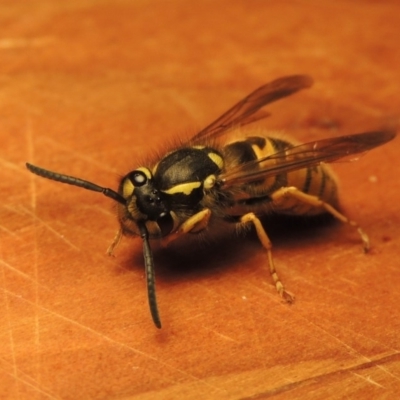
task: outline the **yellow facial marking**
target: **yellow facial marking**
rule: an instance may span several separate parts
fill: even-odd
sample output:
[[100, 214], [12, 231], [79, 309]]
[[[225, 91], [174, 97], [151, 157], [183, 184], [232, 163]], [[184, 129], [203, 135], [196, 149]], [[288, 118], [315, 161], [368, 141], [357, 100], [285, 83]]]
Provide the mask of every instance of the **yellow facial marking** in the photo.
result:
[[221, 156], [216, 153], [210, 152], [209, 154], [208, 152], [208, 157], [217, 165], [219, 169], [222, 169], [224, 164], [223, 159]]
[[187, 183], [179, 184], [167, 190], [163, 191], [163, 192], [171, 195], [180, 193], [186, 195], [190, 195], [193, 190], [198, 188], [201, 186], [201, 182], [189, 182]]
[[129, 179], [125, 179], [124, 183], [123, 184], [122, 193], [124, 198], [126, 199], [133, 194], [134, 189], [134, 185], [133, 184]]

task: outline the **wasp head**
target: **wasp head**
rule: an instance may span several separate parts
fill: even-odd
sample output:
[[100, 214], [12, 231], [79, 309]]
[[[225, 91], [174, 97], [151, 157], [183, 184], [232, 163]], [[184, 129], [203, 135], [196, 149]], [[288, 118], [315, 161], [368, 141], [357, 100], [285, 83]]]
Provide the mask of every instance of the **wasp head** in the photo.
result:
[[119, 192], [126, 200], [126, 204], [120, 204], [118, 209], [121, 225], [124, 233], [136, 235], [140, 235], [140, 231], [136, 223], [144, 223], [148, 229], [150, 237], [161, 237], [167, 235], [172, 231], [174, 224], [167, 198], [158, 188], [150, 170], [142, 167], [129, 173], [122, 179]]

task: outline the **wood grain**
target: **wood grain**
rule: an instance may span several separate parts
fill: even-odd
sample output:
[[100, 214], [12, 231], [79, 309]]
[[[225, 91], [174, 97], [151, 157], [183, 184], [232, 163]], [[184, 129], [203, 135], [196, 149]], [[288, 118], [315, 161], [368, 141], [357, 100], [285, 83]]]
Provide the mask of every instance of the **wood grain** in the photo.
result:
[[68, 2], [64, 1], [3, 2], [0, 6], [0, 176], [1, 205], [0, 210], [0, 399], [316, 399], [391, 398], [400, 391], [400, 262], [398, 256], [400, 235], [399, 138], [355, 162], [333, 166], [341, 182], [342, 209], [369, 232], [373, 250], [365, 256], [356, 232], [338, 223], [302, 224], [266, 220], [265, 225], [273, 241], [276, 266], [288, 289], [296, 294], [296, 303], [289, 307], [277, 295], [266, 270], [265, 255], [253, 233], [241, 238], [230, 233], [206, 246], [186, 242], [155, 250], [158, 298], [163, 325], [161, 332], [153, 326], [148, 312], [140, 240], [125, 239], [113, 259], [104, 254], [117, 229], [114, 207], [105, 197], [35, 177], [24, 168], [27, 161], [116, 189], [120, 176], [161, 151], [176, 137], [189, 137], [259, 85], [286, 74], [307, 73], [315, 78], [315, 87], [268, 107], [273, 115], [253, 129], [279, 130], [301, 141], [373, 129], [394, 124], [399, 115], [400, 5], [397, 1], [338, 1], [331, 4], [315, 0], [278, 2], [254, 1], [93, 1]]

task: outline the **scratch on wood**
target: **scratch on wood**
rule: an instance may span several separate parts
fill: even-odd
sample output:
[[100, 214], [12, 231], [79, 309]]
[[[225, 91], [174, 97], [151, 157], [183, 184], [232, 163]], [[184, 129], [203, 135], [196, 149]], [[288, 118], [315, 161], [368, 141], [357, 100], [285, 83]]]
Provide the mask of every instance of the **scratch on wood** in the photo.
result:
[[0, 226], [0, 230], [4, 231], [5, 232], [9, 235], [12, 236], [18, 240], [21, 240], [21, 238], [14, 232], [1, 225]]
[[378, 363], [377, 367], [393, 378], [398, 381], [400, 381], [400, 378], [388, 370], [383, 366], [379, 364]]
[[[38, 278], [38, 244], [37, 239], [35, 234], [34, 249], [34, 262], [33, 260], [34, 266], [34, 275], [36, 283], [34, 287], [35, 303], [35, 343], [37, 350], [36, 354], [39, 355], [40, 353], [40, 329], [39, 306], [39, 289]], [[37, 355], [35, 364], [36, 378], [42, 386], [41, 371], [41, 364], [42, 358]]]
[[386, 389], [386, 388], [373, 380], [370, 376], [366, 377], [362, 375], [358, 374], [354, 372], [353, 371], [353, 375], [354, 375], [364, 380], [369, 383], [384, 389]]
[[[23, 299], [28, 303], [35, 306], [53, 316], [67, 322], [95, 335], [110, 343], [126, 348], [135, 353], [156, 362], [180, 373], [183, 375], [201, 383], [213, 389], [220, 390], [217, 386], [213, 385], [194, 375], [190, 374], [185, 370], [180, 369], [165, 362], [147, 353], [134, 348], [122, 342], [116, 340], [106, 335], [78, 322], [53, 311], [47, 308], [36, 304], [26, 299]], [[16, 297], [16, 295], [10, 291], [4, 290], [8, 295]]]
[[396, 352], [380, 355], [367, 362], [351, 365], [347, 367], [337, 369], [317, 375], [311, 376], [296, 382], [274, 388], [270, 390], [240, 399], [241, 400], [259, 400], [274, 396], [283, 393], [287, 393], [299, 387], [314, 384], [319, 381], [324, 381], [329, 378], [335, 377], [347, 372], [354, 374], [358, 370], [374, 367], [379, 367], [383, 363], [391, 362], [400, 358], [400, 352]]
[[15, 172], [22, 173], [22, 170], [24, 174], [25, 172], [21, 167], [14, 163], [8, 161], [3, 158], [0, 157], [0, 162], [2, 166], [3, 167], [7, 168]]
[[0, 49], [5, 49], [3, 50], [11, 49], [31, 47], [41, 47], [50, 44], [55, 41], [54, 37], [50, 37], [42, 36], [44, 37], [28, 38], [4, 38], [0, 39]]
[[[4, 296], [5, 311], [6, 319], [6, 323], [8, 328], [10, 344], [12, 365], [13, 375], [17, 380], [18, 378], [18, 371], [16, 361], [15, 347], [15, 343], [13, 333], [10, 317], [10, 310], [9, 299], [8, 295], [9, 295], [8, 291], [5, 289], [3, 290]], [[2, 279], [5, 284], [5, 275], [4, 268], [1, 268], [2, 278]], [[19, 388], [18, 384], [17, 386], [17, 392], [18, 398], [20, 397]]]
[[233, 342], [238, 343], [240, 342], [228, 336], [222, 334], [215, 330], [210, 330], [210, 331], [226, 340], [232, 341]]
[[80, 251], [80, 248], [75, 245], [71, 242], [49, 225], [41, 219], [27, 209], [21, 205], [21, 209], [28, 215], [35, 220], [40, 222], [41, 226], [42, 225], [51, 232], [53, 233], [60, 239], [66, 243], [72, 248], [76, 250]]
[[348, 279], [343, 277], [340, 277], [340, 280], [353, 286], [358, 287], [359, 285], [359, 283], [353, 280]]
[[166, 91], [166, 93], [174, 103], [183, 109], [186, 114], [187, 115], [192, 119], [198, 121], [200, 118], [199, 108], [192, 102], [191, 102], [187, 96], [183, 96], [181, 92], [180, 92], [176, 90], [170, 89]]
[[29, 275], [23, 272], [9, 264], [3, 260], [0, 260], [0, 265], [1, 265], [6, 268], [30, 281], [31, 281], [36, 285], [45, 289], [50, 290], [49, 288], [43, 285], [39, 284], [39, 282]]
[[[20, 376], [16, 376], [8, 371], [3, 369], [2, 371], [8, 374], [13, 377], [16, 381], [20, 382], [32, 388], [38, 392], [39, 393], [51, 399], [58, 400], [59, 400], [59, 397], [56, 397], [45, 391], [37, 385], [37, 386], [28, 381], [28, 379], [33, 380], [32, 377], [28, 376], [27, 375], [27, 379], [25, 379]], [[18, 369], [18, 370], [22, 376], [23, 375], [25, 374]], [[20, 395], [19, 398], [21, 398]]]
[[57, 149], [59, 149], [64, 153], [71, 153], [74, 158], [78, 158], [87, 162], [92, 165], [102, 169], [103, 170], [111, 171], [112, 173], [116, 173], [116, 169], [111, 169], [110, 170], [109, 165], [105, 165], [104, 162], [98, 161], [98, 160], [91, 157], [85, 153], [81, 153], [74, 149], [69, 148], [63, 143], [62, 147], [59, 143], [52, 139], [48, 137], [42, 139], [42, 142], [48, 143], [52, 146]]

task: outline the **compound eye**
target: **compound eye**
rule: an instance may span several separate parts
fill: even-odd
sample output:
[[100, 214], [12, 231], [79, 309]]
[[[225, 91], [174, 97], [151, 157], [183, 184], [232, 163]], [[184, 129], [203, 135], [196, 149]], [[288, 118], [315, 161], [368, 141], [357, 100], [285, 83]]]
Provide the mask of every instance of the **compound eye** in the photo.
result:
[[129, 176], [130, 181], [132, 182], [135, 187], [139, 187], [145, 185], [147, 182], [147, 176], [141, 171], [137, 170], [130, 173]]

